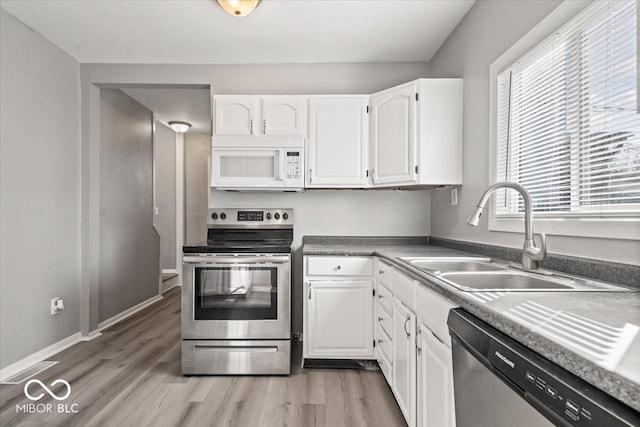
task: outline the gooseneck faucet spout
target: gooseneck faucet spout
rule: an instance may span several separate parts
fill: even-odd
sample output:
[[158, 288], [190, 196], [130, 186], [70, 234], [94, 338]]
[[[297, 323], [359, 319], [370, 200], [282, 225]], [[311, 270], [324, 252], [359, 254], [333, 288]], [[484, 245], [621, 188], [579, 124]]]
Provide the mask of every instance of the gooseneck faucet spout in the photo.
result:
[[533, 235], [533, 224], [532, 201], [529, 193], [522, 185], [511, 182], [499, 182], [492, 185], [483, 193], [477, 206], [473, 213], [466, 221], [469, 225], [476, 226], [479, 224], [479, 220], [483, 210], [488, 200], [495, 190], [502, 188], [510, 188], [519, 192], [523, 198], [525, 211], [525, 239], [522, 256], [522, 265], [525, 270], [533, 270], [538, 268], [538, 262], [543, 260], [546, 255], [546, 237], [544, 233], [539, 234], [541, 239], [540, 248], [536, 247]]

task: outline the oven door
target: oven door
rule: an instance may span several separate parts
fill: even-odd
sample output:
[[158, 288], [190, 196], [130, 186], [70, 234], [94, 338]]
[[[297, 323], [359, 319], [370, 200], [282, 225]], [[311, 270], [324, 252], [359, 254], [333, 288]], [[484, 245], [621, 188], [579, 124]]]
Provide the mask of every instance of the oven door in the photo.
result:
[[290, 254], [274, 256], [269, 255], [263, 256], [184, 256], [184, 279], [182, 301], [182, 339], [290, 339], [291, 300], [290, 295]]

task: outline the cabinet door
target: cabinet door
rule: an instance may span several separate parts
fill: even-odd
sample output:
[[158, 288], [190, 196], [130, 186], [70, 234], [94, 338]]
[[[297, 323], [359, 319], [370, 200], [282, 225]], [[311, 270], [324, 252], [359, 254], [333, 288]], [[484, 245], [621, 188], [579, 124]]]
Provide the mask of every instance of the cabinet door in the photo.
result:
[[215, 119], [214, 133], [217, 135], [257, 135], [258, 119], [259, 98], [252, 96], [232, 96], [220, 95], [214, 97]]
[[455, 412], [453, 386], [453, 375], [451, 353], [451, 349], [443, 343], [439, 341], [425, 325], [421, 324], [418, 329], [418, 343], [417, 392], [418, 427], [455, 427]]
[[413, 84], [408, 84], [395, 89], [382, 92], [371, 97], [372, 120], [372, 177], [374, 185], [389, 184], [408, 184], [415, 183], [417, 179], [416, 164], [417, 155], [416, 126], [416, 100], [417, 86]]
[[350, 97], [313, 97], [309, 101], [309, 137], [307, 149], [307, 156], [309, 168], [307, 187], [311, 188], [334, 187], [366, 187], [369, 181], [368, 174], [368, 96]]
[[373, 285], [371, 280], [356, 281], [346, 280], [334, 281], [309, 281], [307, 298], [308, 308], [307, 314], [308, 318], [307, 326], [308, 342], [307, 353], [308, 357], [329, 358], [373, 358]]
[[262, 135], [269, 136], [298, 135], [303, 135], [305, 131], [305, 118], [304, 97], [274, 96], [262, 97], [262, 121], [260, 125], [260, 131]]
[[394, 298], [393, 309], [393, 367], [392, 372], [393, 383], [392, 388], [398, 404], [401, 410], [409, 427], [414, 427], [416, 424], [416, 358], [415, 335], [415, 314], [403, 305], [398, 299]]

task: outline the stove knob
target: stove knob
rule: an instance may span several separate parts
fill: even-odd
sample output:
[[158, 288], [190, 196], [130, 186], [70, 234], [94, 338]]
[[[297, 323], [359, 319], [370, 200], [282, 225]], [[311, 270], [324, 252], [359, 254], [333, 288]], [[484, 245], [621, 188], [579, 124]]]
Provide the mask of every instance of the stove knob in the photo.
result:
[[278, 220], [280, 219], [280, 215], [279, 213], [275, 213], [274, 217], [277, 221]]
[[217, 220], [218, 218], [218, 214], [214, 212], [211, 216], [213, 220]]
[[284, 220], [288, 220], [289, 216], [288, 213], [283, 213], [283, 216], [282, 216]]
[[272, 217], [271, 213], [267, 213], [266, 216], [267, 220], [270, 220]]
[[221, 219], [224, 220], [225, 220], [227, 215], [225, 213], [221, 213], [220, 216]]

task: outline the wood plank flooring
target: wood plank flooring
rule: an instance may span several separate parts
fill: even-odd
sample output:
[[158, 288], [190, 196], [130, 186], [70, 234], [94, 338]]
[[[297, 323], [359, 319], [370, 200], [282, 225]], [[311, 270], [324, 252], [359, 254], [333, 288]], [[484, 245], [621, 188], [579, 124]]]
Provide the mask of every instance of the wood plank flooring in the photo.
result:
[[[60, 362], [35, 377], [47, 385], [60, 378], [71, 383], [71, 395], [60, 403], [47, 394], [35, 404], [40, 404], [35, 413], [26, 413], [17, 406], [33, 403], [24, 396], [24, 384], [0, 386], [0, 426], [110, 426], [125, 427], [154, 426], [217, 426], [364, 427], [389, 427], [406, 425], [390, 389], [379, 371], [336, 369], [300, 369], [301, 347], [293, 346], [292, 376], [219, 376], [183, 377], [180, 371], [181, 350], [180, 333], [180, 288], [174, 288], [166, 293], [163, 299], [133, 316], [103, 331], [103, 335], [91, 341], [77, 344], [51, 358]], [[29, 390], [33, 396], [45, 391], [35, 383]], [[59, 395], [64, 394], [65, 386], [56, 386], [51, 389]], [[51, 405], [50, 413], [45, 405]]]

